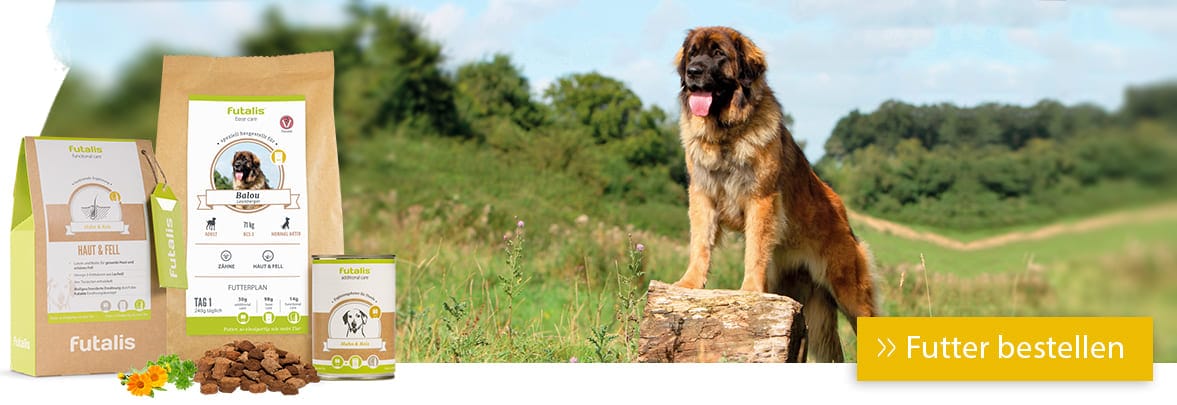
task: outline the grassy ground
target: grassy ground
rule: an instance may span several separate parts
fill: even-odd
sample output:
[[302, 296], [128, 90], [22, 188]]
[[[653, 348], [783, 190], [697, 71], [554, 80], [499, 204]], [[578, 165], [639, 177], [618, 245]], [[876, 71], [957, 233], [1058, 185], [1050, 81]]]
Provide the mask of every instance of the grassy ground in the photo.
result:
[[966, 243], [1011, 233], [1022, 232], [1030, 232], [1046, 226], [1063, 224], [1072, 225], [1094, 217], [1120, 213], [1129, 214], [1158, 207], [1158, 203], [1163, 205], [1167, 202], [1172, 203], [1171, 192], [1147, 192], [1136, 189], [1126, 193], [1146, 194], [1148, 196], [1137, 202], [1116, 201], [1115, 208], [1109, 211], [1091, 213], [1090, 215], [1074, 215], [1064, 216], [1046, 223], [1027, 224], [1012, 226], [965, 230], [946, 228], [942, 228], [921, 224], [903, 224], [916, 231], [934, 233]]
[[919, 263], [921, 253], [925, 257], [928, 267], [934, 271], [967, 276], [973, 276], [1022, 270], [1029, 265], [1072, 261], [1079, 262], [1095, 259], [1107, 254], [1121, 250], [1133, 243], [1163, 242], [1177, 247], [1177, 233], [1172, 230], [1177, 221], [1168, 220], [1156, 222], [1117, 225], [1091, 232], [1063, 235], [1049, 239], [1021, 242], [997, 248], [973, 251], [959, 251], [920, 241], [908, 240], [860, 226], [855, 227], [856, 233], [869, 243], [877, 260], [884, 266]]
[[[1177, 308], [1177, 233], [1172, 232], [1177, 220], [1169, 219], [1164, 221], [1120, 225], [1085, 233], [1065, 234], [1048, 239], [1020, 243], [979, 251], [955, 251], [924, 242], [912, 241], [864, 229], [858, 232], [870, 243], [880, 265], [879, 282], [882, 309], [889, 315], [914, 316], [1148, 316], [1154, 317], [1155, 339], [1155, 359], [1160, 362], [1177, 362]], [[851, 331], [846, 325], [843, 336]]]
[[[343, 189], [348, 252], [355, 253], [398, 253], [398, 356], [405, 362], [512, 362], [631, 361], [635, 354], [635, 331], [648, 279], [675, 281], [687, 264], [685, 207], [667, 204], [635, 204], [594, 194], [567, 174], [537, 170], [471, 145], [443, 140], [410, 140], [394, 137], [360, 147], [344, 147]], [[1177, 219], [1120, 226], [972, 252], [957, 251], [856, 227], [856, 232], [870, 244], [877, 259], [881, 308], [889, 315], [1144, 315], [1156, 317], [1157, 361], [1177, 361], [1177, 315], [1177, 233], [1172, 232]], [[716, 253], [709, 288], [738, 288], [742, 275], [742, 250], [739, 237], [731, 237]], [[848, 359], [854, 359], [854, 337], [847, 324], [842, 328]]]

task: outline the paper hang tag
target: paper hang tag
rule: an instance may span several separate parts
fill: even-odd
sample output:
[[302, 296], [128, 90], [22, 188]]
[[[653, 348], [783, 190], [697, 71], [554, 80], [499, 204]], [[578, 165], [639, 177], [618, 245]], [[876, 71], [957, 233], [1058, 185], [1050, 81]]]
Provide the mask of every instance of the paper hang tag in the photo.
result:
[[187, 289], [187, 283], [185, 253], [185, 246], [180, 236], [182, 232], [182, 222], [177, 197], [166, 183], [158, 183], [151, 195], [152, 224], [156, 255], [156, 264], [160, 286], [166, 288]]

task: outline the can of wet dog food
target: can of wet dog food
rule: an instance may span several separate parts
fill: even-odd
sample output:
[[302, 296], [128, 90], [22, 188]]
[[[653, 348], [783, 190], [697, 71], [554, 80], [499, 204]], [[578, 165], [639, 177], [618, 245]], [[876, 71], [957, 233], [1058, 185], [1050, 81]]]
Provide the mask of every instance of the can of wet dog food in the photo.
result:
[[376, 379], [393, 378], [395, 371], [395, 255], [362, 256], [358, 255], [313, 255], [312, 262], [311, 318], [313, 365], [321, 377], [337, 379]]

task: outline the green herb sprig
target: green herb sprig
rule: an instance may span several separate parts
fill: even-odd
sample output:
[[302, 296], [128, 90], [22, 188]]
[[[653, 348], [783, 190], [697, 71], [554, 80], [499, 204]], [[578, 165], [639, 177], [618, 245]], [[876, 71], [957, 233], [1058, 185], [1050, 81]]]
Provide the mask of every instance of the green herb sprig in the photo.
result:
[[[193, 385], [193, 380], [196, 370], [195, 363], [190, 360], [183, 360], [176, 354], [162, 355], [156, 360], [148, 362], [141, 370], [132, 369], [128, 372], [121, 373], [117, 376], [121, 384], [125, 386], [133, 395], [154, 397], [155, 391], [166, 391], [163, 385], [170, 383], [180, 390], [185, 390]], [[158, 381], [154, 382], [145, 380], [158, 378], [162, 379], [166, 374], [166, 382]]]
[[181, 360], [177, 354], [161, 355], [158, 360], [147, 363], [147, 367], [154, 365], [158, 365], [168, 370], [168, 382], [173, 384], [177, 388], [184, 391], [193, 385], [193, 378], [196, 371], [195, 363], [190, 360]]

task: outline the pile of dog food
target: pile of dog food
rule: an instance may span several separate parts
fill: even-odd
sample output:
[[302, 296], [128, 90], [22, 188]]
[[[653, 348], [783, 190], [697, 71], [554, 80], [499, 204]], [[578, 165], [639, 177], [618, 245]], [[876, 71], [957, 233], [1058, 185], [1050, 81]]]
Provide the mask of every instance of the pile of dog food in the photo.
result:
[[300, 389], [308, 384], [321, 381], [316, 370], [308, 363], [301, 362], [299, 356], [275, 347], [270, 341], [255, 345], [247, 340], [232, 342], [220, 347], [209, 350], [196, 363], [197, 371], [192, 381], [201, 384], [201, 394], [231, 393], [239, 389], [255, 393], [262, 393], [267, 391], [280, 392], [286, 395], [297, 395]]

